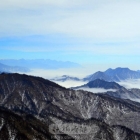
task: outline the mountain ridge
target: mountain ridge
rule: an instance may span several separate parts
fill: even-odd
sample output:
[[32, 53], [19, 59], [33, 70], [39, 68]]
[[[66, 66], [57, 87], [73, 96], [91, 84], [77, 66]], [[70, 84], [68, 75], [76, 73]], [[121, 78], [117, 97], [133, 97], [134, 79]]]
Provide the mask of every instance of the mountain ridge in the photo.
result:
[[104, 80], [98, 79], [96, 79], [96, 80], [88, 82], [88, 83], [81, 86], [76, 87], [73, 89], [78, 88], [82, 88], [86, 87], [91, 88], [98, 88], [111, 89], [117, 89], [124, 88], [124, 87], [119, 85], [118, 83], [114, 82], [109, 82]]
[[46, 59], [17, 59], [19, 60], [13, 59], [0, 59], [0, 63], [2, 63], [6, 65], [11, 65], [12, 67], [14, 63], [15, 64], [22, 67], [27, 67], [31, 69], [54, 69], [65, 68], [80, 67], [82, 66], [80, 64], [68, 61], [61, 61]]
[[58, 81], [60, 81], [65, 82], [69, 80], [77, 81], [81, 81], [88, 82], [93, 81], [97, 79], [103, 80], [111, 82], [118, 82], [131, 79], [140, 79], [140, 74], [139, 70], [136, 71], [132, 70], [128, 69], [130, 68], [123, 68], [119, 67], [115, 69], [110, 68], [104, 71], [98, 71], [85, 77], [81, 79], [80, 78], [66, 75], [60, 76], [62, 77], [56, 77], [49, 80]]
[[84, 78], [82, 79], [85, 81], [92, 81], [96, 79], [99, 79], [107, 81], [113, 81], [118, 82], [123, 80], [132, 79], [140, 79], [140, 72], [131, 70], [128, 68], [123, 68], [119, 67], [115, 69], [112, 69], [110, 68], [103, 72], [99, 71], [92, 74], [91, 75]]
[[[129, 99], [133, 101], [140, 102], [140, 89], [127, 89], [124, 87], [115, 82], [110, 82], [99, 79], [96, 79], [96, 80], [88, 82], [88, 83], [81, 86], [73, 87], [72, 88], [72, 89], [77, 90], [84, 90], [92, 92], [95, 94], [96, 93], [96, 94], [100, 93], [110, 95], [108, 96], [112, 96], [118, 98], [125, 99]], [[108, 91], [100, 91], [100, 88], [102, 89], [106, 89]], [[96, 90], [97, 89], [99, 90], [97, 93]], [[89, 90], [89, 89], [93, 89], [94, 90]], [[115, 89], [114, 91], [112, 90]]]
[[11, 73], [16, 72], [30, 72], [30, 69], [25, 67], [15, 66], [10, 66], [0, 63], [0, 70], [1, 74], [3, 72], [10, 72], [8, 73], [13, 72]]
[[[83, 140], [88, 138], [90, 140], [100, 138], [102, 137], [106, 140], [117, 140], [116, 131], [119, 135], [120, 140], [122, 140], [122, 137], [126, 138], [129, 136], [128, 140], [136, 140], [140, 138], [138, 133], [140, 133], [140, 126], [138, 125], [140, 122], [140, 104], [126, 100], [121, 99], [117, 98], [107, 95], [97, 95], [90, 92], [82, 91], [76, 91], [64, 88], [48, 80], [38, 77], [31, 76], [18, 74], [0, 74], [0, 106], [4, 107], [21, 116], [23, 113], [32, 115], [40, 120], [44, 121], [48, 127], [52, 123], [61, 125], [70, 122], [73, 124], [85, 124], [93, 129], [92, 130], [91, 134], [80, 135], [75, 135], [67, 134], [74, 139], [77, 137], [79, 137]], [[130, 136], [131, 131], [132, 137]], [[124, 131], [126, 133], [121, 133]], [[91, 121], [92, 118], [94, 121]], [[95, 121], [96, 119], [99, 121]], [[53, 136], [57, 136], [56, 134]]]

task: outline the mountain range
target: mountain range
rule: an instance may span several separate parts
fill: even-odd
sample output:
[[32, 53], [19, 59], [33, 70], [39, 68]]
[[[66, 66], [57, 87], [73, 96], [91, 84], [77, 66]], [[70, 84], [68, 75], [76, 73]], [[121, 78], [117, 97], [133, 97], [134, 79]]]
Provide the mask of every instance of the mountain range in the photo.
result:
[[12, 59], [2, 59], [1, 58], [0, 63], [2, 63], [6, 65], [14, 66], [15, 63], [17, 66], [26, 67], [32, 69], [54, 69], [65, 68], [80, 67], [82, 67], [78, 64], [73, 62], [67, 61], [59, 61], [47, 59], [18, 59], [20, 60]]
[[135, 71], [131, 70], [128, 68], [123, 68], [117, 67], [119, 68], [113, 69], [110, 68], [103, 72], [100, 71], [96, 72], [95, 73], [88, 76], [83, 79], [85, 81], [92, 81], [96, 79], [101, 79], [107, 81], [114, 81], [118, 82], [123, 80], [132, 79], [140, 79], [140, 73], [139, 71]]
[[[103, 89], [107, 89], [110, 91], [102, 92], [102, 94], [107, 94], [107, 95], [123, 99], [129, 99], [133, 101], [140, 102], [140, 89], [127, 89], [115, 82], [110, 82], [99, 79], [96, 79], [96, 80], [89, 82], [86, 84], [80, 86], [74, 87], [71, 88], [77, 90], [79, 89], [80, 90], [84, 89], [82, 90], [92, 91], [88, 89], [94, 89], [92, 90], [93, 94], [95, 90], [96, 91], [95, 89], [101, 88]], [[99, 93], [101, 93], [100, 89], [98, 92]], [[115, 89], [115, 91], [112, 91], [112, 89]]]
[[[36, 139], [40, 140], [59, 139], [57, 140], [63, 139], [86, 140], [84, 139], [95, 140], [140, 140], [140, 104], [132, 101], [114, 97], [106, 94], [94, 94], [90, 92], [84, 91], [76, 91], [71, 89], [67, 89], [57, 84], [45, 79], [38, 77], [31, 76], [18, 74], [6, 74], [2, 73], [4, 74], [0, 74], [0, 138], [6, 138], [11, 140], [16, 139], [25, 139], [29, 140]], [[77, 128], [74, 131], [70, 128]], [[55, 129], [58, 131], [51, 132]], [[69, 128], [66, 131], [65, 127]], [[84, 125], [84, 131], [82, 128]]]
[[49, 80], [57, 81], [61, 81], [65, 82], [69, 80], [78, 81], [83, 81], [88, 82], [93, 81], [97, 79], [105, 80], [106, 81], [119, 82], [124, 80], [133, 79], [140, 79], [140, 72], [138, 69], [137, 71], [131, 70], [128, 68], [123, 68], [119, 67], [115, 69], [112, 69], [110, 68], [103, 72], [102, 71], [98, 71], [92, 74], [87, 76], [82, 79], [79, 79], [79, 78], [66, 75], [60, 76], [62, 77], [56, 77]]
[[28, 72], [31, 70], [29, 68], [17, 66], [11, 66], [5, 65], [1, 63], [0, 64], [0, 72], [15, 72], [13, 73], [18, 72]]
[[76, 88], [98, 88], [111, 89], [119, 89], [124, 88], [115, 82], [109, 82], [104, 80], [98, 79], [96, 79], [96, 80], [88, 82], [88, 83], [81, 86], [75, 87]]

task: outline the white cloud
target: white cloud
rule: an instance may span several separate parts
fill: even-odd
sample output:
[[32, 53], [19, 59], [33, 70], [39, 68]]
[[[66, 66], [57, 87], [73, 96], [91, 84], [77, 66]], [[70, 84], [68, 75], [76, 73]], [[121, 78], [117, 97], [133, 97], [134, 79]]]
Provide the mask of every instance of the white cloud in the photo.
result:
[[120, 40], [121, 40], [123, 36], [123, 39], [132, 38], [140, 35], [138, 31], [136, 31], [140, 29], [139, 25], [140, 23], [138, 16], [140, 13], [140, 8], [139, 10], [140, 3], [138, 4], [124, 3], [110, 3], [112, 4], [102, 5], [100, 6], [96, 9], [84, 10], [76, 12], [75, 11], [70, 14], [67, 14], [66, 18], [60, 20], [54, 24], [52, 24], [52, 30], [54, 27], [54, 30], [67, 34], [71, 34], [73, 36], [77, 36], [88, 37], [96, 39], [106, 40], [107, 39], [111, 39], [116, 40], [116, 38]]
[[140, 79], [127, 79], [129, 80], [125, 80], [117, 83], [123, 86], [128, 89], [135, 88], [136, 88], [140, 89]]
[[[95, 54], [117, 54], [121, 55], [126, 54], [139, 54], [138, 50], [140, 45], [139, 36], [140, 38], [140, 17], [139, 19], [140, 11], [140, 2], [137, 0], [97, 0], [61, 0], [33, 0], [26, 0], [22, 1], [16, 0], [5, 0], [0, 3], [0, 15], [1, 19], [0, 26], [0, 37], [9, 36], [21, 36], [25, 36], [40, 35], [44, 36], [49, 35], [61, 35], [71, 39], [68, 43], [77, 41], [74, 46], [73, 43], [71, 46], [63, 45], [60, 43], [58, 48], [54, 47], [48, 49], [47, 47], [31, 47], [27, 49], [27, 46], [23, 47], [18, 47], [10, 46], [6, 48], [8, 49], [23, 51], [47, 51], [54, 50], [79, 51], [77, 50], [85, 51], [89, 51]], [[115, 44], [109, 44], [113, 42]], [[63, 40], [63, 37], [60, 39]]]
[[77, 81], [70, 80], [63, 82], [57, 81], [53, 81], [56, 83], [64, 87], [68, 88], [80, 86], [86, 84], [88, 82], [81, 81]]
[[117, 90], [113, 89], [109, 89], [99, 88], [80, 88], [76, 90], [82, 90], [91, 92], [96, 93], [104, 93], [108, 91], [116, 92], [115, 91]]
[[75, 0], [77, 1], [73, 0], [69, 1], [70, 0], [56, 0], [58, 1], [54, 0], [49, 1], [51, 0], [39, 0], [41, 1], [35, 0], [23, 0], [25, 1], [14, 0], [10, 1], [12, 0], [4, 0], [6, 1], [2, 1], [0, 4], [1, 8], [7, 8], [11, 7], [10, 8], [14, 7], [17, 8], [15, 7], [19, 8], [17, 7], [22, 8], [28, 8], [32, 9], [42, 6], [55, 6], [59, 7], [59, 6], [63, 7], [67, 6], [65, 7], [69, 7], [79, 5], [79, 4], [85, 2], [82, 0]]
[[[74, 68], [65, 69], [49, 70], [35, 69], [30, 72], [29, 72], [25, 74], [31, 75], [38, 76], [42, 77], [46, 79], [53, 79], [54, 77], [58, 77], [63, 75], [67, 75], [80, 78], [83, 78], [90, 74], [91, 74], [99, 70], [105, 71], [106, 70], [106, 66], [94, 67], [94, 68], [90, 66], [86, 66], [88, 67]], [[127, 80], [119, 82], [117, 83], [123, 86], [128, 89], [135, 88], [139, 88], [140, 90], [140, 79], [131, 79]], [[70, 80], [65, 82], [54, 81], [61, 85], [67, 88], [79, 86], [86, 84], [88, 82], [80, 81], [73, 81]], [[91, 92], [104, 92], [109, 91], [104, 89], [100, 89], [98, 90], [97, 88], [93, 89], [87, 88], [85, 88], [83, 89]]]
[[89, 74], [94, 73], [92, 72], [98, 70], [96, 69], [91, 68], [87, 67], [89, 68], [85, 67], [80, 67], [76, 68], [72, 68], [60, 69], [55, 69], [57, 70], [53, 69], [48, 70], [38, 69], [33, 69], [32, 71], [27, 73], [27, 74], [32, 75], [38, 76], [49, 79], [53, 79], [55, 77], [59, 77], [63, 75], [68, 75], [74, 77], [82, 78], [88, 75]]
[[[30, 72], [29, 72], [25, 74], [36, 76], [42, 77], [46, 79], [53, 79], [54, 77], [63, 76], [61, 75], [66, 75], [75, 76], [79, 78], [83, 78], [86, 74], [87, 76], [87, 71], [89, 71], [84, 68], [70, 68], [68, 69], [63, 69], [51, 70], [35, 69], [34, 69]], [[52, 81], [64, 87], [68, 88], [73, 87], [80, 86], [87, 83], [88, 82], [80, 81], [75, 81], [69, 80], [64, 82], [58, 81]], [[75, 71], [82, 71], [79, 73], [75, 73]]]
[[23, 1], [13, 0], [14, 1], [6, 0], [0, 3], [1, 13], [1, 21], [0, 26], [1, 24], [1, 29], [4, 33], [8, 35], [8, 32], [15, 35], [35, 34], [61, 33], [64, 34], [77, 37], [92, 38], [102, 40], [111, 39], [113, 40], [120, 39], [118, 40], [138, 37], [140, 34], [139, 32], [140, 28], [139, 23], [140, 25], [139, 13], [140, 15], [140, 2], [131, 0], [127, 1], [124, 0], [120, 1], [113, 1], [107, 0], [105, 3], [104, 0], [97, 1], [93, 0], [94, 1], [88, 0], [89, 1], [81, 0], [83, 1], [75, 0], [77, 1], [61, 0], [56, 1], [52, 0], [28, 1], [27, 0]]

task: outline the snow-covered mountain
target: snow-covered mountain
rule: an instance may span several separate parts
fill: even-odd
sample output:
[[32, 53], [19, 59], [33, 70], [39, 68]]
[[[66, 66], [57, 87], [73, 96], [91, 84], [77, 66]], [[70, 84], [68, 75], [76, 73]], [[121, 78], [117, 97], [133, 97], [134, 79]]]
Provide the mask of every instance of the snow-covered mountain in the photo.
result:
[[[69, 139], [78, 139], [82, 140], [86, 139], [93, 140], [99, 139], [110, 140], [140, 140], [140, 104], [129, 100], [126, 100], [103, 94], [100, 95], [85, 91], [75, 91], [71, 89], [67, 89], [60, 86], [48, 80], [39, 77], [35, 77], [26, 75], [16, 74], [0, 74], [0, 106], [10, 110], [13, 114], [7, 114], [9, 115], [3, 113], [3, 110], [0, 109], [0, 137], [4, 134], [9, 138], [12, 134], [13, 137], [17, 136], [29, 136], [25, 139], [37, 139], [41, 140], [50, 139], [50, 135], [56, 139], [62, 139], [60, 133], [65, 135]], [[80, 130], [75, 132], [74, 130], [72, 134], [70, 128], [68, 133], [64, 130], [61, 129], [67, 126], [71, 126], [75, 129], [74, 125], [79, 126]], [[48, 131], [51, 125], [55, 125], [55, 129], [57, 125], [57, 133], [59, 129], [59, 134]], [[81, 130], [81, 126], [88, 128], [88, 132]], [[12, 116], [14, 113], [19, 115]]]
[[109, 68], [109, 69], [103, 72], [101, 72], [99, 71], [84, 78], [83, 80], [88, 81], [92, 81], [96, 79], [101, 79], [107, 81], [114, 81], [118, 82], [122, 80], [133, 79], [140, 79], [140, 72], [131, 70], [128, 68], [119, 68], [121, 67], [114, 69]]

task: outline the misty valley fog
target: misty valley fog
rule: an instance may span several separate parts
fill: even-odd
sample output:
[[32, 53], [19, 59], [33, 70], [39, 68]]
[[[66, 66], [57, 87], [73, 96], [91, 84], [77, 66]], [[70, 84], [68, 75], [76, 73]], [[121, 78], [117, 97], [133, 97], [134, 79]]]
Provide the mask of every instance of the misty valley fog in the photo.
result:
[[[25, 73], [31, 75], [38, 76], [42, 77], [46, 79], [52, 79], [52, 78], [64, 75], [77, 76], [75, 77], [81, 78], [85, 77], [89, 73], [95, 72], [95, 69], [93, 72], [93, 69], [87, 69], [86, 67], [84, 68], [79, 68], [63, 69], [52, 70], [38, 69], [32, 69], [32, 71]], [[121, 85], [122, 86], [123, 86], [128, 89], [135, 88], [140, 88], [140, 79], [127, 79], [129, 80], [125, 80], [118, 82], [117, 83]], [[53, 81], [67, 88], [78, 86], [88, 83], [85, 81], [75, 81], [69, 80], [64, 82], [58, 81]], [[78, 72], [76, 71], [80, 71], [80, 73]]]
[[128, 89], [135, 88], [136, 88], [140, 89], [140, 79], [127, 79], [129, 80], [125, 80], [117, 83], [123, 86]]
[[109, 89], [99, 88], [80, 88], [76, 90], [83, 90], [95, 93], [103, 93], [109, 91], [115, 92], [117, 90], [113, 89]]

